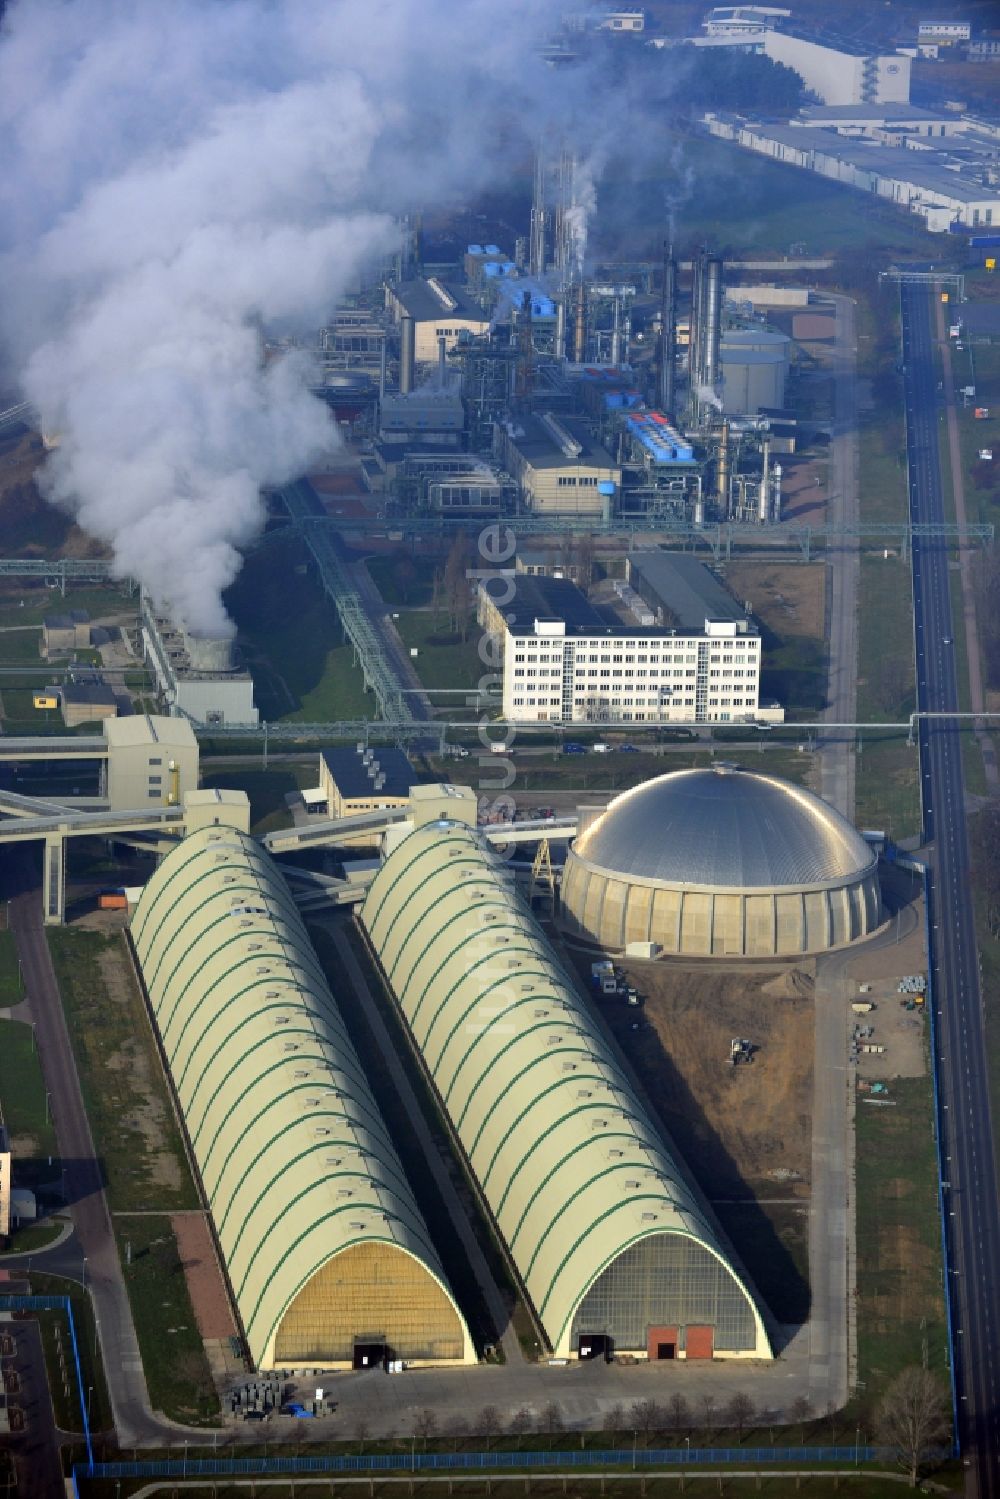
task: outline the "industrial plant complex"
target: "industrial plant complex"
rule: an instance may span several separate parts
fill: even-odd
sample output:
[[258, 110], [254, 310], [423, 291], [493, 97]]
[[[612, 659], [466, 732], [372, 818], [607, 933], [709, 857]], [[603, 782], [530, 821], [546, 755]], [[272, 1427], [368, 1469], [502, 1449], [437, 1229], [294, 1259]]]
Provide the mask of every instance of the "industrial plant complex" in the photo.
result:
[[[500, 114], [478, 63], [424, 77], [424, 33], [445, 15], [393, 0], [372, 60], [345, 47], [341, 5], [306, 26], [281, 7], [218, 8], [233, 54], [201, 146], [233, 129], [272, 215], [225, 221], [227, 286], [180, 286], [214, 250], [213, 167], [179, 176], [176, 213], [205, 216], [170, 246], [171, 190], [130, 228], [145, 325], [170, 324], [115, 381], [131, 388], [117, 410], [68, 327], [72, 276], [56, 283], [61, 321], [0, 417], [0, 796], [0, 1485], [28, 1499], [261, 1483], [472, 1483], [497, 1468], [605, 1480], [729, 1479], [862, 1487], [881, 1468], [961, 1477], [992, 1499], [1000, 1405], [991, 1106], [997, 891], [997, 462], [1000, 119], [969, 80], [1000, 64], [1000, 36], [956, 13], [818, 17], [814, 5], [582, 6], [497, 42]], [[509, 49], [545, 85], [546, 109], [514, 96]], [[112, 345], [110, 307], [129, 296], [122, 274], [82, 342]], [[307, 60], [331, 28], [358, 76]], [[919, 1395], [922, 1446], [891, 1418]], [[589, 102], [629, 120], [598, 131], [579, 117]], [[85, 501], [95, 431], [111, 453]], [[73, 384], [48, 410], [39, 370]], [[241, 82], [252, 54], [271, 85]]]

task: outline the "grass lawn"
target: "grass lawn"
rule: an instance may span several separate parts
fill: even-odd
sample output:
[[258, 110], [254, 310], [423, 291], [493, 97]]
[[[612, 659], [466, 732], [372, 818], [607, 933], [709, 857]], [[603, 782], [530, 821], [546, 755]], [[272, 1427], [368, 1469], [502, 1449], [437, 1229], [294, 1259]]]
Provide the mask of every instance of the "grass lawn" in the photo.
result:
[[138, 605], [138, 594], [129, 595], [112, 586], [68, 588], [64, 599], [58, 590], [24, 585], [19, 587], [15, 580], [0, 593], [0, 625], [41, 626], [44, 617], [77, 609], [85, 610], [93, 619], [130, 614], [137, 617]]
[[114, 1227], [151, 1401], [153, 1408], [180, 1422], [204, 1424], [218, 1415], [218, 1401], [188, 1292], [185, 1272], [168, 1216], [143, 1216], [117, 1220]]
[[293, 541], [276, 543], [251, 554], [225, 600], [237, 623], [240, 642], [254, 678], [256, 702], [262, 719], [321, 722], [378, 716], [374, 697], [364, 691], [361, 674], [354, 664], [351, 647], [344, 643], [336, 613], [316, 580], [303, 543]]
[[[30, 1281], [32, 1294], [68, 1297], [71, 1302], [76, 1333], [84, 1400], [90, 1389], [90, 1423], [92, 1432], [111, 1431], [113, 1420], [101, 1357], [95, 1355], [96, 1336], [92, 1306], [89, 1296], [77, 1282], [53, 1275], [32, 1271]], [[68, 1318], [64, 1312], [49, 1311], [38, 1314], [48, 1374], [48, 1378], [57, 1424], [64, 1431], [81, 1434], [83, 1430]], [[76, 1451], [78, 1461], [83, 1455], [82, 1451]]]
[[412, 557], [406, 549], [393, 554], [373, 556], [366, 559], [367, 568], [382, 597], [387, 604], [409, 608], [428, 606], [432, 601], [434, 577], [444, 566], [443, 559], [417, 556]]
[[[666, 121], [656, 126], [661, 165], [657, 175], [637, 182], [634, 173], [609, 164], [598, 191], [598, 223], [630, 225], [630, 250], [637, 256], [658, 251], [662, 237], [662, 213], [637, 221], [636, 204], [662, 204], [665, 196], [676, 205], [676, 237], [678, 244], [711, 242], [724, 255], [735, 251], [788, 250], [791, 244], [801, 245], [806, 255], [876, 245], [923, 252], [927, 258], [941, 260], [940, 236], [931, 236], [914, 216], [874, 201], [871, 197], [798, 168], [777, 163], [728, 142], [676, 128]], [[648, 223], [648, 239], [642, 233]]]
[[133, 976], [122, 936], [70, 928], [50, 928], [47, 932], [92, 1131], [104, 1171], [109, 1204], [112, 1211], [166, 1211], [199, 1206], [144, 1005]]
[[881, 738], [868, 733], [864, 738], [862, 750], [856, 761], [856, 796], [855, 821], [858, 826], [884, 830], [896, 841], [920, 834], [921, 828], [918, 776], [919, 768], [917, 750], [907, 745], [905, 731], [894, 731]]
[[894, 1107], [877, 1107], [859, 1102], [856, 1111], [857, 1247], [858, 1285], [858, 1356], [865, 1408], [873, 1407], [884, 1387], [902, 1368], [923, 1363], [947, 1381], [947, 1355], [940, 1231], [937, 1200], [937, 1166], [933, 1130], [930, 1076], [917, 1079], [895, 1079], [888, 1084]]
[[37, 627], [20, 627], [0, 629], [0, 670], [4, 666], [38, 666], [41, 675], [55, 668], [42, 659], [40, 654], [41, 632]]
[[[480, 658], [478, 649], [481, 631], [474, 619], [470, 620], [467, 640], [463, 641], [459, 635], [451, 632], [446, 615], [428, 612], [402, 612], [395, 625], [405, 645], [416, 648], [419, 654], [412, 662], [422, 683], [429, 689], [475, 689], [487, 671]], [[464, 700], [455, 694], [445, 698], [442, 694], [441, 705], [453, 711], [463, 705]]]
[[29, 1167], [29, 1174], [37, 1179], [39, 1172], [47, 1173], [46, 1159], [57, 1154], [57, 1142], [50, 1115], [55, 1106], [51, 1099], [47, 1107], [46, 1091], [30, 1025], [3, 1017], [0, 1021], [0, 1095], [6, 1127], [14, 1143], [15, 1173], [20, 1177]]
[[0, 1007], [8, 1007], [18, 1003], [23, 996], [23, 989], [13, 933], [3, 929], [0, 933]]

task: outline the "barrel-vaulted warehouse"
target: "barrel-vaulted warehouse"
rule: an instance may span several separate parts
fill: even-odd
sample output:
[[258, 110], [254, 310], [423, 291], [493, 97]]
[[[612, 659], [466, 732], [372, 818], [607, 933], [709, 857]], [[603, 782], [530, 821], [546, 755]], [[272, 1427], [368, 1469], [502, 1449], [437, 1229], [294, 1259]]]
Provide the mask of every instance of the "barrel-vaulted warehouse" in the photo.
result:
[[561, 910], [567, 930], [614, 952], [633, 942], [655, 942], [667, 954], [725, 957], [767, 957], [814, 953], [846, 944], [871, 933], [882, 920], [876, 856], [855, 828], [837, 811], [808, 790], [777, 777], [723, 766], [669, 772], [621, 794], [577, 836], [568, 853], [561, 890]]
[[767, 1334], [752, 1294], [728, 1259], [713, 1222], [680, 1171], [618, 1058], [494, 853], [473, 829], [443, 818], [418, 826], [395, 847], [372, 882], [361, 919], [555, 1355], [564, 1357], [608, 1346], [655, 1357], [771, 1357]]
[[474, 1350], [429, 1235], [285, 881], [269, 856], [253, 839], [231, 829], [211, 827], [187, 837], [161, 864], [144, 891], [132, 924], [132, 938], [252, 1358], [259, 1368], [351, 1366], [389, 1355], [415, 1361], [474, 1361]]

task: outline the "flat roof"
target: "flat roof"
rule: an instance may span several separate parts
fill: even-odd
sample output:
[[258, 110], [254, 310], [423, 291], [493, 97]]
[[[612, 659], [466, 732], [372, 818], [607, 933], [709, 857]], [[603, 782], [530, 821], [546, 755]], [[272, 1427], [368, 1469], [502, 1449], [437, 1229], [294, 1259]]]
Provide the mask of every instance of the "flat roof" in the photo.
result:
[[582, 591], [570, 579], [542, 577], [518, 574], [516, 580], [516, 590], [509, 609], [509, 628], [512, 635], [533, 635], [535, 619], [560, 620], [565, 624], [566, 635], [606, 635], [610, 633], [608, 624], [592, 606]]
[[706, 619], [731, 622], [744, 622], [750, 618], [747, 612], [702, 562], [689, 555], [659, 551], [631, 553], [629, 559], [630, 577], [638, 573], [662, 602], [676, 618], [680, 629], [703, 632]]
[[392, 295], [415, 321], [445, 321], [449, 318], [468, 321], [477, 321], [488, 326], [490, 317], [479, 304], [475, 302], [463, 288], [443, 281], [437, 282], [456, 305], [448, 307], [435, 292], [434, 288], [424, 278], [399, 283], [392, 288]]
[[799, 111], [798, 117], [817, 124], [845, 122], [880, 121], [918, 122], [955, 121], [954, 112], [930, 110], [907, 102], [886, 103], [806, 106]]
[[106, 722], [104, 732], [109, 745], [116, 746], [160, 745], [166, 747], [182, 747], [197, 748], [197, 740], [190, 722], [186, 718], [136, 714]]
[[525, 461], [534, 469], [559, 469], [580, 464], [617, 471], [618, 466], [608, 451], [594, 440], [583, 423], [561, 416], [557, 418], [559, 425], [580, 449], [577, 455], [568, 455], [539, 416], [525, 415], [517, 419], [512, 432], [508, 427], [511, 442]]
[[342, 797], [349, 799], [368, 797], [407, 797], [411, 787], [420, 779], [404, 752], [396, 748], [372, 747], [373, 763], [378, 762], [377, 775], [386, 777], [382, 786], [376, 789], [375, 778], [369, 776], [369, 766], [354, 747], [333, 747], [321, 750], [321, 757]]

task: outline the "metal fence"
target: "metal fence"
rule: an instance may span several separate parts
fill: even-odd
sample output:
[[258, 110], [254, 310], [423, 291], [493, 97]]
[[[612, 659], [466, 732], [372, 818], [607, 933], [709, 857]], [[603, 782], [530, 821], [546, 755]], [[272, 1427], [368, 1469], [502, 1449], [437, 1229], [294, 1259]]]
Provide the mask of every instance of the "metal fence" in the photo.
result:
[[752, 1465], [776, 1463], [864, 1463], [895, 1460], [895, 1449], [867, 1445], [833, 1446], [678, 1448], [657, 1449], [635, 1448], [553, 1451], [504, 1451], [441, 1453], [351, 1454], [346, 1455], [194, 1458], [189, 1456], [153, 1461], [122, 1461], [79, 1464], [74, 1467], [74, 1480], [86, 1479], [232, 1477], [401, 1473], [559, 1469], [680, 1467], [728, 1464]]

